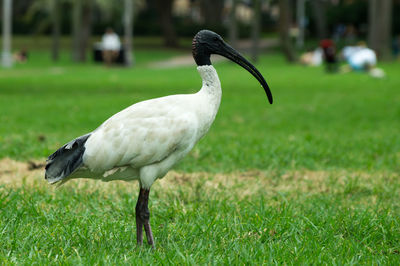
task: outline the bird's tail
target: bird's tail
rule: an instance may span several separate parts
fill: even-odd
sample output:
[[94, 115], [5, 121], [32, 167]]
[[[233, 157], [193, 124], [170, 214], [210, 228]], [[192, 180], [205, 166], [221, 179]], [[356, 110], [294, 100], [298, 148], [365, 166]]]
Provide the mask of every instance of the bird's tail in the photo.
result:
[[61, 184], [66, 182], [68, 176], [78, 169], [83, 163], [82, 157], [84, 153], [85, 149], [85, 143], [92, 133], [90, 133], [73, 140], [63, 146], [47, 158], [46, 167], [45, 178], [49, 183], [54, 184], [62, 180]]

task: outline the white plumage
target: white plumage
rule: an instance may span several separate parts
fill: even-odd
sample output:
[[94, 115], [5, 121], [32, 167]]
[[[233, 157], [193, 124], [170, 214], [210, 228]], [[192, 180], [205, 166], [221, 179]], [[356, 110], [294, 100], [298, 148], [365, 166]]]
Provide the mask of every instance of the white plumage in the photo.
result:
[[171, 167], [188, 153], [200, 138], [206, 134], [215, 118], [221, 100], [221, 88], [217, 73], [213, 66], [199, 66], [198, 70], [203, 80], [203, 85], [199, 93], [183, 95], [174, 95], [140, 102], [129, 107], [111, 117], [92, 133], [85, 143], [85, 151], [83, 155], [83, 166], [76, 170], [70, 178], [79, 177], [99, 178], [104, 181], [117, 180], [128, 180], [139, 179], [143, 188], [149, 188], [157, 178], [163, 177]]

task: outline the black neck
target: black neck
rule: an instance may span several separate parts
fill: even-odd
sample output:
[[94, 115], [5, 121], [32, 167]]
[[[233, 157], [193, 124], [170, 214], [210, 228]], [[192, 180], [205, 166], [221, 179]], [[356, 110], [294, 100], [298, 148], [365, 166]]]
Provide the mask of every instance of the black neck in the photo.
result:
[[193, 47], [192, 51], [193, 57], [195, 61], [198, 66], [209, 65], [211, 65], [210, 57], [210, 53], [209, 53], [204, 45], [198, 43]]

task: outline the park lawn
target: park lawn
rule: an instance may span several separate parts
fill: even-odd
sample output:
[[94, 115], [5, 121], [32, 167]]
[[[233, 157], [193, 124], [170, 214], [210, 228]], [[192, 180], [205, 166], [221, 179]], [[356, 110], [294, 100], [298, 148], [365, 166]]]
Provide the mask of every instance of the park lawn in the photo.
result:
[[[58, 189], [47, 186], [39, 171], [15, 173], [6, 167], [15, 162], [21, 169], [27, 166], [5, 158], [0, 165], [0, 260], [9, 263], [130, 263], [249, 264], [270, 263], [395, 264], [400, 261], [400, 205], [399, 201], [400, 119], [400, 64], [386, 63], [381, 65], [388, 75], [384, 80], [374, 79], [359, 73], [328, 75], [320, 68], [306, 68], [295, 65], [288, 66], [280, 55], [264, 55], [257, 66], [268, 81], [274, 96], [274, 105], [269, 105], [263, 91], [254, 78], [235, 64], [224, 62], [215, 65], [224, 88], [220, 111], [209, 133], [175, 169], [173, 173], [154, 185], [150, 197], [153, 229], [157, 247], [154, 252], [146, 246], [137, 250], [135, 242], [134, 209], [137, 195], [137, 184], [91, 182], [85, 180], [73, 181]], [[66, 55], [60, 64], [54, 66], [45, 58], [45, 52], [33, 53], [33, 62], [7, 70], [0, 70], [0, 158], [8, 157], [22, 162], [34, 159], [41, 161], [61, 145], [73, 138], [93, 130], [111, 115], [135, 102], [165, 95], [194, 92], [200, 88], [201, 81], [194, 66], [166, 69], [152, 69], [147, 65], [153, 58], [164, 59], [180, 53], [160, 51], [137, 51], [138, 66], [132, 69], [116, 68], [108, 69], [95, 64], [76, 65], [69, 63]]]
[[[262, 169], [325, 169], [380, 170], [399, 171], [400, 130], [400, 100], [400, 65], [395, 63], [381, 64], [387, 73], [387, 78], [380, 80], [359, 73], [326, 75], [321, 68], [306, 68], [299, 66], [288, 66], [280, 56], [270, 55], [262, 58], [258, 66], [270, 84], [275, 100], [274, 105], [269, 105], [262, 89], [252, 76], [237, 65], [226, 62], [216, 65], [223, 87], [222, 103], [215, 122], [209, 133], [194, 149], [190, 156], [178, 165], [177, 169], [188, 171], [230, 172], [235, 170]], [[151, 98], [174, 94], [195, 92], [201, 87], [201, 80], [194, 66], [168, 69], [152, 69], [147, 67], [151, 57], [162, 59], [168, 58], [168, 52], [143, 51], [137, 53], [138, 67], [130, 69], [118, 68], [108, 69], [99, 64], [75, 65], [68, 63], [52, 66], [49, 60], [40, 62], [40, 58], [46, 58], [42, 52], [33, 56], [37, 61], [8, 70], [0, 70], [0, 157], [9, 157], [19, 160], [46, 157], [61, 145], [74, 138], [93, 130], [111, 115], [136, 102]]]

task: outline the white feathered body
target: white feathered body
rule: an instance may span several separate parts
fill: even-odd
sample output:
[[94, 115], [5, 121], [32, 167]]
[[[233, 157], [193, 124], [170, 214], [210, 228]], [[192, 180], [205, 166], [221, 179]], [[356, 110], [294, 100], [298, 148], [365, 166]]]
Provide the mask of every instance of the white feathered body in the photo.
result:
[[96, 178], [104, 181], [119, 180], [130, 180], [139, 179], [142, 187], [149, 188], [157, 178], [161, 178], [181, 159], [190, 151], [197, 142], [206, 134], [215, 118], [220, 104], [221, 96], [221, 87], [219, 79], [214, 67], [210, 65], [197, 67], [203, 82], [201, 90], [195, 94], [175, 95], [144, 101], [133, 105], [114, 115], [107, 120], [91, 134], [84, 145], [85, 149], [82, 158], [83, 164], [66, 179], [77, 178]]

